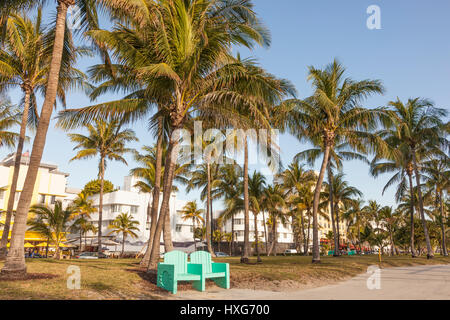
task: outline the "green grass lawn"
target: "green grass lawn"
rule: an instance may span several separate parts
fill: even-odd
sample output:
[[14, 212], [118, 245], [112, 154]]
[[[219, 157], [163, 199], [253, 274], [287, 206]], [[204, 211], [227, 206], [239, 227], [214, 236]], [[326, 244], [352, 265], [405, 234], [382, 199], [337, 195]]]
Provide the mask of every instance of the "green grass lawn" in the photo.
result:
[[[67, 260], [57, 261], [50, 259], [28, 259], [27, 264], [29, 279], [23, 280], [12, 280], [0, 278], [0, 299], [164, 299], [170, 296], [164, 291], [155, 286], [155, 276], [147, 274], [139, 267], [138, 260], [129, 259], [119, 260], [114, 259], [102, 260]], [[315, 265], [311, 264], [311, 257], [292, 256], [288, 257], [263, 257], [263, 264], [240, 265], [239, 258], [230, 258], [214, 259], [218, 262], [230, 262], [232, 287], [239, 288], [288, 290], [327, 284], [366, 272], [368, 266], [378, 264], [378, 256], [348, 256], [336, 258], [330, 257], [322, 257], [322, 263]], [[423, 257], [414, 259], [403, 257], [383, 257], [382, 268], [400, 266], [407, 266], [427, 264], [450, 264], [450, 259], [438, 256], [431, 261]], [[81, 290], [67, 290], [67, 268], [72, 265], [79, 266], [81, 271]], [[192, 289], [191, 285], [187, 283], [179, 285], [179, 291]], [[215, 285], [209, 282], [207, 287], [211, 288]], [[0, 262], [0, 269], [4, 263]]]

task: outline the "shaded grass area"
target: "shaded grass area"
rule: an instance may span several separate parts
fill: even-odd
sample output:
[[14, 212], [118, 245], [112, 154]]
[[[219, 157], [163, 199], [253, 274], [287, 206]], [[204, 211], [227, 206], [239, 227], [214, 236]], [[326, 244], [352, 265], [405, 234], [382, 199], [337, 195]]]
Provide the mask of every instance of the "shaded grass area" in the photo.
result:
[[[103, 260], [67, 260], [57, 261], [50, 259], [27, 259], [28, 276], [24, 279], [17, 279], [0, 276], [0, 299], [87, 299], [91, 300], [102, 299], [165, 299], [171, 297], [168, 293], [156, 286], [156, 274], [146, 273], [145, 269], [139, 268], [139, 260], [129, 259], [117, 260], [113, 259]], [[286, 291], [332, 283], [341, 280], [366, 272], [367, 268], [372, 265], [378, 265], [382, 268], [431, 264], [450, 264], [450, 258], [438, 256], [431, 260], [422, 257], [414, 259], [405, 256], [395, 257], [383, 257], [383, 262], [379, 265], [378, 256], [322, 257], [322, 264], [311, 264], [311, 257], [294, 256], [288, 257], [263, 257], [263, 264], [257, 264], [241, 265], [238, 258], [231, 258], [213, 259], [217, 262], [225, 262], [230, 263], [232, 287], [266, 290], [277, 290]], [[71, 290], [67, 288], [67, 281], [70, 275], [68, 271], [69, 266], [79, 266], [81, 273], [81, 290]], [[179, 283], [178, 291], [193, 290], [190, 283]], [[208, 282], [207, 289], [216, 288], [212, 282]], [[0, 269], [4, 263], [0, 262]]]

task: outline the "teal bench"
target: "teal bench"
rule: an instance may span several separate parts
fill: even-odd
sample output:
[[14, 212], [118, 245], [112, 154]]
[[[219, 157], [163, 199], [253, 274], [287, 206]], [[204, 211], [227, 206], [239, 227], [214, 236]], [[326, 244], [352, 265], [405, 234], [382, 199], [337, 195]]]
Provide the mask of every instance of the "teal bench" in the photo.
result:
[[177, 286], [179, 281], [192, 281], [193, 287], [200, 291], [205, 291], [205, 279], [203, 276], [203, 268], [201, 264], [187, 263], [187, 254], [180, 251], [172, 251], [164, 254], [164, 263], [159, 263], [157, 271], [157, 286], [171, 292], [173, 294], [177, 294]]
[[349, 251], [348, 254], [349, 256], [354, 255], [356, 255], [356, 251], [352, 250], [353, 251]]
[[[198, 251], [190, 254], [190, 259], [191, 263], [198, 265], [202, 265], [202, 279], [211, 279], [220, 287], [226, 289], [230, 289], [230, 280], [229, 263], [216, 263], [212, 262], [210, 253], [203, 251]], [[204, 286], [206, 281], [202, 281], [201, 284], [203, 286], [201, 291], [205, 290]]]

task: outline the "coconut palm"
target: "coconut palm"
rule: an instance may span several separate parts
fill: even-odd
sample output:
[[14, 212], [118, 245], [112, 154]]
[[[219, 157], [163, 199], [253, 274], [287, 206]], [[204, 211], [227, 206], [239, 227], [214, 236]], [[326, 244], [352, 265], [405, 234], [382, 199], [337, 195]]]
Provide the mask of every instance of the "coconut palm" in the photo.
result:
[[344, 144], [348, 150], [364, 154], [370, 151], [377, 141], [369, 132], [375, 128], [377, 124], [376, 118], [380, 113], [376, 110], [369, 110], [361, 107], [360, 102], [370, 95], [383, 93], [384, 89], [380, 81], [374, 80], [355, 81], [344, 77], [345, 69], [340, 63], [335, 61], [322, 70], [310, 66], [308, 79], [312, 81], [314, 88], [314, 94], [305, 100], [292, 102], [297, 106], [292, 114], [290, 126], [291, 131], [298, 139], [310, 141], [313, 145], [318, 146], [323, 154], [323, 160], [315, 190], [313, 213], [313, 263], [320, 262], [319, 236], [317, 215], [319, 207], [319, 200], [325, 173], [333, 147]]
[[286, 203], [284, 199], [283, 190], [281, 185], [270, 185], [265, 188], [264, 192], [261, 206], [263, 210], [267, 211], [269, 215], [269, 220], [268, 222], [272, 229], [271, 233], [272, 235], [272, 242], [268, 252], [267, 253], [268, 257], [273, 251], [276, 256], [277, 252], [277, 247], [278, 235], [277, 231], [278, 227], [278, 222], [285, 223], [287, 219], [286, 208]]
[[[283, 186], [288, 204], [291, 208], [294, 230], [299, 224], [303, 243], [303, 252], [306, 256], [308, 254], [309, 240], [309, 228], [305, 228], [305, 221], [311, 215], [313, 194], [313, 189], [316, 179], [316, 174], [312, 171], [308, 171], [295, 159], [284, 172], [280, 174], [279, 178]], [[294, 235], [299, 233], [294, 231]], [[305, 218], [304, 212], [306, 212], [306, 216]]]
[[389, 235], [390, 246], [391, 252], [391, 256], [394, 256], [396, 252], [396, 248], [394, 240], [394, 234], [396, 225], [398, 221], [398, 217], [394, 211], [392, 207], [387, 206], [380, 208], [380, 214], [383, 220], [385, 226]]
[[219, 173], [219, 177], [214, 186], [219, 192], [215, 195], [219, 198], [223, 198], [225, 208], [220, 215], [219, 219], [224, 222], [231, 220], [231, 246], [230, 250], [232, 256], [235, 251], [234, 240], [235, 242], [235, 233], [234, 229], [235, 225], [234, 221], [235, 217], [243, 207], [243, 200], [241, 197], [243, 193], [243, 186], [241, 178], [242, 176], [242, 168], [236, 164], [229, 164], [221, 166]]
[[[193, 224], [193, 228], [195, 231], [197, 225], [203, 226], [205, 222], [205, 219], [201, 216], [204, 215], [205, 211], [204, 209], [199, 209], [197, 206], [197, 202], [195, 201], [190, 201], [192, 202], [188, 202], [180, 212], [184, 221], [188, 220], [192, 220]], [[193, 233], [195, 250], [197, 250], [195, 237], [195, 233]]]
[[389, 102], [385, 110], [391, 121], [385, 123], [386, 129], [382, 134], [385, 136], [392, 136], [403, 141], [409, 146], [416, 182], [416, 186], [418, 194], [418, 205], [427, 247], [427, 258], [430, 259], [434, 256], [426, 221], [421, 184], [420, 165], [418, 158], [418, 154], [422, 153], [426, 150], [442, 143], [441, 133], [444, 126], [443, 120], [447, 114], [446, 110], [434, 107], [433, 103], [426, 99], [417, 98], [409, 99], [405, 104], [399, 99]]
[[[13, 176], [11, 184], [11, 191], [9, 195], [5, 230], [9, 231], [20, 165], [26, 134], [27, 124], [37, 126], [38, 116], [36, 97], [38, 92], [45, 94], [49, 68], [49, 53], [54, 43], [50, 40], [54, 35], [52, 29], [46, 30], [42, 25], [42, 13], [39, 7], [35, 20], [30, 19], [24, 14], [12, 14], [7, 20], [6, 36], [4, 40], [4, 48], [0, 50], [0, 91], [20, 86], [23, 96], [21, 103], [23, 106], [20, 133], [16, 152]], [[87, 86], [85, 82], [86, 78], [84, 74], [73, 66], [78, 58], [89, 51], [84, 48], [75, 47], [71, 38], [66, 36], [64, 46], [63, 61], [57, 95], [64, 106], [66, 92], [72, 88]], [[7, 240], [5, 236], [0, 247], [0, 259], [4, 254]]]
[[[159, 147], [158, 143], [152, 147], [146, 146], [142, 147], [143, 154], [134, 151], [134, 159], [139, 166], [130, 170], [130, 175], [137, 177], [140, 179], [135, 185], [141, 192], [151, 194], [154, 196], [154, 191], [158, 184], [157, 178], [160, 186], [162, 182], [161, 178], [164, 168], [161, 164], [164, 160], [167, 154], [167, 149], [166, 144], [162, 143]], [[152, 200], [148, 202], [147, 215], [147, 219], [150, 219], [150, 234], [146, 252], [140, 264], [147, 267], [150, 258], [151, 248], [153, 241], [156, 228], [157, 214], [157, 207], [154, 211], [153, 205], [156, 203]], [[187, 184], [186, 175], [191, 165], [182, 159], [180, 159], [175, 170], [175, 182], [182, 184]], [[173, 247], [171, 237], [170, 216], [166, 216], [169, 218], [165, 220], [164, 237], [165, 251], [167, 252], [171, 251]], [[177, 187], [173, 186], [172, 191], [178, 191]], [[158, 174], [157, 169], [159, 168], [160, 173]]]
[[[249, 208], [252, 213], [254, 217], [254, 240], [257, 257], [257, 264], [262, 262], [260, 255], [259, 248], [258, 225], [258, 221], [257, 219], [262, 210], [262, 206], [261, 206], [265, 188], [266, 186], [266, 178], [259, 172], [255, 171], [252, 176], [249, 177]], [[266, 222], [264, 219], [263, 223], [265, 224]]]
[[435, 194], [435, 205], [440, 210], [437, 218], [441, 231], [441, 240], [442, 252], [444, 256], [448, 256], [448, 252], [446, 244], [446, 220], [447, 218], [445, 204], [445, 198], [444, 194], [449, 192], [450, 188], [449, 177], [450, 179], [449, 160], [445, 154], [439, 157], [425, 162], [424, 161], [422, 169], [425, 177], [426, 185], [430, 191], [429, 192]]
[[[339, 215], [341, 210], [343, 206], [348, 206], [352, 204], [354, 200], [354, 197], [361, 197], [363, 193], [356, 188], [352, 186], [350, 186], [348, 182], [344, 180], [344, 173], [339, 173], [339, 174], [331, 176], [331, 184], [328, 182], [324, 182], [324, 190], [322, 193], [323, 197], [327, 199], [333, 199], [333, 210], [331, 210], [332, 220], [332, 224], [334, 220], [336, 224], [333, 232], [336, 233], [335, 251], [334, 255], [338, 256], [340, 255], [339, 248], [341, 242], [340, 239], [340, 222]], [[329, 204], [328, 200], [322, 204], [325, 208]], [[334, 194], [331, 198], [330, 193]], [[333, 219], [333, 215], [336, 217]]]
[[135, 232], [139, 230], [139, 223], [137, 220], [133, 220], [133, 216], [128, 213], [121, 213], [108, 225], [111, 230], [110, 234], [122, 234], [122, 245], [121, 258], [124, 254], [124, 247], [126, 239], [129, 236], [136, 239], [139, 235]]
[[[40, 164], [45, 145], [46, 137], [51, 117], [57, 97], [59, 85], [61, 69], [64, 65], [63, 59], [65, 47], [64, 42], [69, 35], [66, 26], [66, 17], [69, 6], [74, 4], [76, 0], [57, 0], [57, 12], [54, 31], [52, 31], [53, 37], [52, 45], [48, 53], [50, 58], [48, 72], [49, 76], [45, 89], [45, 97], [39, 118], [39, 122], [34, 139], [30, 161], [20, 198], [16, 211], [15, 222], [12, 232], [11, 245], [11, 249], [2, 271], [5, 273], [22, 273], [26, 272], [26, 266], [23, 251], [23, 247], [26, 228], [27, 217]], [[81, 26], [90, 26], [95, 25], [98, 21], [94, 18], [98, 17], [91, 1], [81, 0], [78, 2], [83, 9], [80, 18]], [[1, 6], [2, 12], [1, 16], [8, 12], [15, 12], [18, 10], [39, 5], [42, 1], [25, 0], [13, 1], [8, 0], [2, 2]]]
[[363, 208], [364, 208], [364, 201], [361, 199], [356, 199], [352, 201], [351, 200], [350, 206], [346, 212], [344, 213], [343, 218], [348, 221], [356, 227], [357, 235], [359, 250], [360, 254], [362, 252], [361, 245], [361, 230], [363, 226], [366, 222], [367, 220], [365, 214], [366, 213]]
[[[80, 215], [75, 220], [71, 226], [70, 231], [74, 233], [79, 233], [80, 238], [79, 241], [79, 250], [81, 253], [82, 249], [82, 240], [84, 235], [85, 237], [90, 231], [93, 235], [94, 234], [98, 232], [98, 228], [86, 217], [88, 216]], [[86, 241], [86, 236], [85, 238], [85, 247], [87, 246]]]
[[31, 231], [36, 231], [41, 233], [48, 238], [48, 242], [52, 242], [57, 249], [53, 258], [60, 259], [60, 245], [70, 227], [69, 222], [73, 218], [74, 210], [70, 207], [63, 209], [62, 202], [57, 200], [53, 208], [43, 205], [35, 205], [30, 208], [31, 213], [35, 214], [35, 218], [30, 220], [28, 223]]
[[116, 121], [108, 122], [101, 120], [97, 120], [94, 125], [88, 124], [85, 128], [89, 131], [87, 136], [80, 134], [69, 134], [71, 141], [77, 144], [73, 150], [81, 150], [70, 160], [81, 160], [93, 158], [98, 155], [100, 157], [99, 162], [100, 196], [99, 194], [98, 227], [98, 249], [101, 253], [102, 224], [103, 202], [103, 186], [107, 160], [113, 161], [117, 161], [128, 164], [122, 155], [132, 151], [132, 149], [127, 148], [125, 144], [138, 140], [135, 135], [134, 131], [129, 129], [122, 129], [120, 123]]

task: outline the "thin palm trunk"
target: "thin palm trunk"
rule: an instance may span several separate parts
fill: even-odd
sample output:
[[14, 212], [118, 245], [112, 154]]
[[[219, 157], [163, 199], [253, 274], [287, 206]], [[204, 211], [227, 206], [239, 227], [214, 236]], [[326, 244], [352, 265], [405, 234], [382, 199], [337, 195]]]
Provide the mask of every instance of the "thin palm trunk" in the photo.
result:
[[103, 203], [104, 183], [105, 163], [105, 159], [104, 155], [101, 155], [100, 166], [100, 187], [99, 204], [98, 219], [99, 217], [98, 226], [98, 248], [97, 250], [100, 254], [102, 251], [102, 223]]
[[151, 210], [151, 219], [150, 234], [146, 252], [141, 262], [141, 266], [148, 266], [150, 259], [153, 244], [155, 241], [155, 235], [158, 216], [159, 202], [160, 195], [161, 189], [161, 181], [162, 159], [163, 150], [162, 146], [163, 142], [163, 118], [159, 116], [158, 123], [158, 137], [156, 153], [155, 178], [154, 186], [152, 195]]
[[417, 162], [416, 156], [416, 152], [415, 148], [412, 148], [412, 155], [415, 175], [419, 200], [419, 208], [425, 237], [427, 249], [427, 258], [430, 259], [434, 257], [433, 250], [432, 248], [428, 230], [426, 223], [424, 209], [423, 200], [420, 182], [420, 177]]
[[336, 201], [335, 206], [334, 212], [335, 212], [337, 237], [337, 245], [338, 243], [337, 251], [339, 256], [341, 255], [340, 250], [340, 243], [341, 245], [340, 236], [340, 225], [339, 212], [339, 208], [338, 201]]
[[211, 203], [211, 186], [210, 184], [211, 180], [211, 176], [210, 159], [207, 159], [207, 201], [206, 205], [207, 207], [205, 224], [206, 222], [206, 236], [207, 248], [208, 252], [212, 255], [214, 255], [211, 242], [212, 238], [212, 231], [211, 224], [212, 220]]
[[330, 165], [328, 165], [328, 173], [329, 193], [329, 203], [331, 220], [333, 233], [334, 247], [334, 252], [333, 256], [336, 257], [340, 255], [339, 252], [339, 243], [337, 234], [336, 230], [334, 209], [334, 205], [333, 184], [333, 174]]
[[414, 241], [415, 236], [414, 223], [414, 213], [415, 209], [414, 198], [414, 190], [413, 186], [412, 173], [409, 169], [408, 174], [410, 189], [411, 204], [410, 211], [410, 245], [412, 258], [416, 258], [415, 243], [415, 239]]
[[163, 186], [163, 197], [158, 220], [155, 232], [155, 235], [152, 247], [151, 256], [149, 261], [148, 270], [156, 270], [157, 266], [160, 256], [160, 239], [163, 226], [165, 219], [165, 215], [168, 214], [169, 208], [169, 204], [173, 182], [174, 173], [176, 162], [175, 157], [175, 153], [177, 148], [178, 140], [175, 134], [172, 134], [168, 147], [166, 161], [165, 159]]
[[241, 263], [248, 263], [249, 261], [250, 248], [249, 237], [249, 194], [248, 187], [249, 189], [248, 178], [248, 144], [247, 137], [245, 137], [244, 146], [244, 185], [244, 224], [245, 222], [244, 231], [244, 243], [243, 254], [241, 258]]
[[259, 248], [259, 239], [258, 235], [257, 218], [257, 214], [254, 213], [254, 222], [255, 242], [255, 248], [257, 257], [257, 261], [258, 263], [262, 262], [260, 255]]
[[443, 194], [442, 190], [440, 190], [439, 195], [440, 213], [441, 219], [440, 224], [441, 224], [442, 244], [442, 252], [444, 256], [448, 256], [448, 253], [446, 243], [446, 237], [445, 222], [446, 222], [444, 209], [443, 198]]
[[358, 231], [358, 243], [359, 249], [359, 253], [360, 255], [362, 251], [361, 248], [361, 239], [360, 226], [359, 217], [358, 219], [357, 225]]
[[325, 172], [326, 170], [330, 152], [330, 146], [327, 142], [326, 145], [322, 164], [318, 179], [315, 190], [313, 204], [313, 254], [312, 263], [320, 263], [320, 246], [318, 218], [318, 212], [320, 197], [320, 193], [322, 189], [322, 185], [324, 178]]
[[12, 232], [11, 246], [2, 273], [26, 273], [26, 266], [24, 256], [24, 239], [27, 226], [26, 222], [35, 184], [45, 145], [47, 133], [56, 98], [57, 93], [63, 48], [66, 18], [68, 7], [74, 3], [74, 0], [59, 0], [58, 2], [55, 31], [55, 37], [49, 73], [51, 76], [48, 80], [46, 91], [38, 126], [34, 140], [29, 166], [25, 180], [23, 190], [21, 194], [16, 212], [15, 221]]
[[4, 260], [6, 258], [7, 246], [12, 216], [14, 208], [14, 203], [20, 169], [20, 166], [24, 143], [26, 135], [26, 130], [30, 105], [31, 88], [24, 87], [25, 97], [24, 109], [22, 115], [20, 131], [18, 144], [15, 157], [13, 176], [8, 200], [7, 209], [3, 231], [2, 237], [0, 243], [0, 260]]
[[267, 228], [265, 216], [265, 212], [264, 211], [262, 212], [263, 216], [263, 221], [264, 233], [265, 241], [266, 255], [268, 251], [268, 243]]
[[231, 226], [232, 230], [231, 241], [231, 254], [229, 255], [234, 255], [235, 253], [235, 225], [234, 221], [235, 219], [233, 214], [232, 218], [232, 222], [231, 220], [232, 225]]
[[304, 218], [303, 211], [301, 211], [300, 216], [301, 230], [302, 234], [303, 248], [303, 255], [307, 255], [307, 242], [306, 236], [305, 223]]
[[308, 219], [307, 234], [307, 238], [306, 242], [307, 244], [306, 251], [306, 255], [309, 255], [309, 249], [310, 233], [311, 225], [310, 210], [308, 214]]
[[171, 224], [170, 209], [168, 209], [169, 211], [163, 216], [165, 217], [163, 227], [163, 243], [164, 241], [165, 252], [168, 252], [173, 251], [172, 231]]

